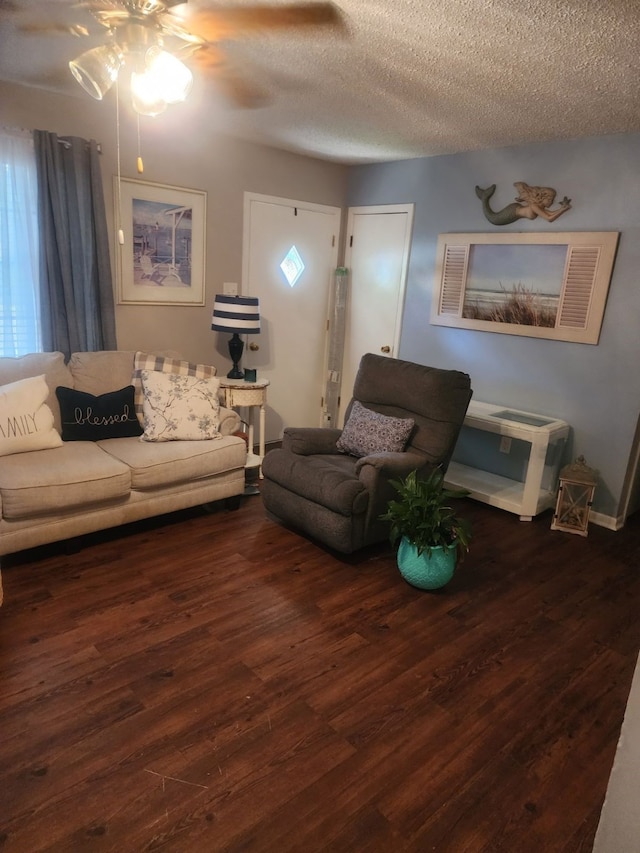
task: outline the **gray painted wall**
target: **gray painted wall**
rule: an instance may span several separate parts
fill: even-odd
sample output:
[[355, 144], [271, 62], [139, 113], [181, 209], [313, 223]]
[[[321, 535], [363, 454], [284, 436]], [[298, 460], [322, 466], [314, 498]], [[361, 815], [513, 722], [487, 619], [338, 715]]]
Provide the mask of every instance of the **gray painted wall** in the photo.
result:
[[[640, 134], [629, 134], [506, 148], [351, 168], [348, 196], [350, 206], [414, 202], [416, 210], [399, 357], [421, 363], [463, 370], [471, 375], [475, 399], [556, 416], [572, 424], [572, 438], [565, 461], [583, 453], [588, 464], [601, 472], [593, 511], [615, 519], [621, 512], [621, 496], [640, 408], [640, 174]], [[619, 231], [621, 236], [599, 343], [594, 346], [429, 325], [433, 287], [437, 235], [446, 232], [553, 231]], [[498, 209], [515, 198], [514, 181], [554, 187], [560, 199], [566, 194], [573, 202], [573, 209], [551, 224], [539, 220], [518, 222], [498, 229], [485, 219], [473, 187], [498, 184], [492, 207]]]
[[[202, 110], [207, 107], [191, 99], [155, 119], [141, 119], [141, 148], [144, 159], [144, 175], [136, 174], [137, 120], [124, 110], [121, 121], [121, 175], [125, 177], [207, 191], [205, 306], [116, 305], [117, 342], [120, 349], [175, 350], [193, 361], [212, 363], [225, 375], [230, 366], [226, 336], [210, 331], [213, 298], [225, 282], [242, 282], [243, 194], [247, 191], [343, 207], [346, 199], [347, 167], [231, 138], [207, 129]], [[81, 92], [71, 97], [0, 82], [0, 125], [41, 129], [98, 140], [102, 146], [102, 166], [110, 241], [114, 248], [114, 215], [113, 176], [117, 171], [116, 112], [111, 93], [100, 103]], [[116, 268], [113, 251], [114, 285]]]

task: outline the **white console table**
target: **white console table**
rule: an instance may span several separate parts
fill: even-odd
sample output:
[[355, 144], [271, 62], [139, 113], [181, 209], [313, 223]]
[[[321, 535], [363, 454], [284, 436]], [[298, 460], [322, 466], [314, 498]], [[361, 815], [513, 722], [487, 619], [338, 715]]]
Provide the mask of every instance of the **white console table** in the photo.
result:
[[540, 512], [555, 505], [557, 480], [563, 447], [570, 431], [569, 423], [542, 415], [477, 401], [470, 401], [463, 429], [479, 430], [500, 436], [500, 451], [510, 453], [511, 439], [517, 439], [530, 444], [529, 456], [523, 481], [494, 473], [485, 469], [482, 458], [473, 459], [473, 464], [464, 464], [452, 460], [446, 473], [446, 485], [455, 488], [463, 488], [469, 491], [472, 498], [517, 514], [524, 521], [529, 521]]
[[254, 454], [254, 426], [251, 412], [249, 417], [248, 454], [246, 468], [260, 466], [259, 475], [262, 479], [261, 464], [265, 454], [265, 409], [267, 394], [267, 386], [271, 383], [267, 378], [253, 382], [246, 382], [242, 380], [233, 380], [226, 378], [220, 378], [220, 389], [224, 398], [224, 403], [228, 408], [259, 407], [259, 455]]

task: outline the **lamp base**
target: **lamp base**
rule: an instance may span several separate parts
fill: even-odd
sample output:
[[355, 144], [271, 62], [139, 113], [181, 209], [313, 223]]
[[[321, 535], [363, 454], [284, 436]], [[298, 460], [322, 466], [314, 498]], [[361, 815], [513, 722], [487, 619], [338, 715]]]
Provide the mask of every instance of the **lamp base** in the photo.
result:
[[244, 347], [244, 343], [237, 333], [234, 333], [230, 339], [228, 344], [230, 356], [233, 362], [233, 366], [227, 375], [227, 378], [236, 379], [242, 379], [244, 376], [244, 372], [240, 369], [239, 365], [242, 355]]

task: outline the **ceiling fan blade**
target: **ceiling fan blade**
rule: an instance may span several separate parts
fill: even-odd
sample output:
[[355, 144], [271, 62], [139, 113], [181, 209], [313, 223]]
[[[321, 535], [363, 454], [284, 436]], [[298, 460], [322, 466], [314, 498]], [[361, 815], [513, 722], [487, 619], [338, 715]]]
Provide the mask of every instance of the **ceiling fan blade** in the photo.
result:
[[332, 2], [312, 2], [310, 3], [293, 3], [275, 6], [261, 4], [196, 10], [188, 19], [190, 29], [206, 40], [214, 43], [240, 34], [271, 30], [299, 29], [325, 26], [330, 27], [340, 27], [343, 23], [343, 18], [338, 8]]
[[31, 35], [72, 35], [78, 37], [89, 36], [89, 29], [79, 24], [46, 23], [44, 22], [38, 23], [34, 22], [30, 23], [19, 24], [17, 28], [20, 32]]
[[199, 67], [209, 74], [224, 97], [240, 108], [256, 108], [266, 105], [270, 99], [266, 91], [246, 78], [219, 48], [208, 45], [192, 54], [191, 62], [197, 63]]
[[181, 19], [168, 12], [157, 17], [158, 22], [162, 29], [163, 34], [179, 38], [189, 45], [200, 46], [206, 43], [202, 37], [186, 29]]
[[50, 0], [40, 8], [36, 4], [32, 6], [16, 4], [11, 0], [0, 0], [0, 16], [3, 10], [17, 14], [16, 28], [19, 32], [29, 35], [41, 36], [58, 35], [71, 35], [77, 37], [85, 37], [91, 34], [89, 26], [84, 23], [65, 19], [77, 16], [82, 20], [83, 13], [87, 19], [87, 7], [86, 2], [73, 0]]

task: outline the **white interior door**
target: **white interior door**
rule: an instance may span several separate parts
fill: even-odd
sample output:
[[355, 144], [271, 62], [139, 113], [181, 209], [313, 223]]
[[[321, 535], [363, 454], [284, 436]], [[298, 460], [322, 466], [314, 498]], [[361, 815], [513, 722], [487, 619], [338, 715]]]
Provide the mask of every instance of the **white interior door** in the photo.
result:
[[[327, 315], [330, 285], [337, 264], [341, 208], [245, 193], [243, 261], [243, 294], [260, 297], [261, 335], [251, 337], [243, 358], [243, 366], [257, 369], [259, 378], [266, 378], [271, 381], [267, 392], [266, 441], [280, 440], [284, 426], [319, 426], [322, 421], [322, 399]], [[260, 348], [253, 351], [251, 344]]]
[[345, 266], [349, 269], [350, 282], [341, 388], [341, 400], [339, 424], [343, 423], [344, 411], [351, 397], [355, 378], [362, 355], [371, 352], [392, 357], [397, 356], [400, 338], [405, 289], [409, 258], [413, 217], [413, 204], [349, 208], [345, 256]]

